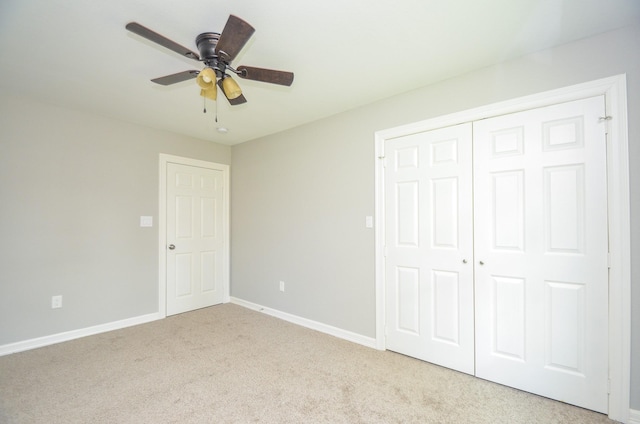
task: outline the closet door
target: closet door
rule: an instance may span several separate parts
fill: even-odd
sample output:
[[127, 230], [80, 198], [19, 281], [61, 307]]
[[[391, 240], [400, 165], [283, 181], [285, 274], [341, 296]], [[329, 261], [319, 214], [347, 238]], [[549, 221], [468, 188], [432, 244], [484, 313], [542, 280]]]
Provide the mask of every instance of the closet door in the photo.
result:
[[606, 157], [604, 124], [598, 119], [604, 115], [604, 96], [477, 121], [473, 124], [474, 144], [475, 285], [476, 375], [482, 378], [601, 412], [607, 412], [608, 269], [607, 264], [608, 245], [607, 222]]
[[464, 372], [474, 374], [472, 223], [471, 138], [471, 123], [461, 125], [405, 136], [385, 142], [385, 221], [386, 259], [385, 263], [386, 333], [386, 345], [388, 349]]

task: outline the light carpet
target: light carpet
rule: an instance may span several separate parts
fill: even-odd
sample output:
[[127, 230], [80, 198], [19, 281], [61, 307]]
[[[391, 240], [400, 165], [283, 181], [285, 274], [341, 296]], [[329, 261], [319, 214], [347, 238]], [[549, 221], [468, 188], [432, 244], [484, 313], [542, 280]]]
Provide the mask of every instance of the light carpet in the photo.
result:
[[613, 423], [606, 416], [496, 384], [388, 351], [379, 351], [292, 324], [273, 317], [232, 304], [225, 304], [183, 314], [146, 324], [6, 356], [0, 358], [0, 422], [9, 424], [40, 423], [409, 423]]

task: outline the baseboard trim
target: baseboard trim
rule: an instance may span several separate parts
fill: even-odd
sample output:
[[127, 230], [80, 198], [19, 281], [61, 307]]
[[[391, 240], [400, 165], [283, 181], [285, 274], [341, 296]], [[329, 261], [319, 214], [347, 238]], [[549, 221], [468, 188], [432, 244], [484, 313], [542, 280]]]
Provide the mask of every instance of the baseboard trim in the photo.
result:
[[162, 318], [158, 312], [140, 316], [80, 329], [65, 332], [3, 345], [0, 346], [0, 356], [3, 356], [24, 351], [47, 346], [84, 337], [98, 334], [133, 326], [148, 323]]
[[230, 298], [231, 303], [251, 309], [301, 326], [340, 338], [352, 342], [372, 348], [376, 349], [376, 339], [368, 337], [332, 326], [308, 319], [267, 307], [234, 297]]
[[630, 412], [628, 424], [640, 424], [640, 410], [635, 410], [631, 409]]

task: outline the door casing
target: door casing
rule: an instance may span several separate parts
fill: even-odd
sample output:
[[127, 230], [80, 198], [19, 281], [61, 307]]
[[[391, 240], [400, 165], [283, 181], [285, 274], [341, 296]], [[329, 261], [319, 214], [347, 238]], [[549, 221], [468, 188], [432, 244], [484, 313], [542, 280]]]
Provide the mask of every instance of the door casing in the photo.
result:
[[223, 243], [224, 243], [222, 259], [223, 273], [223, 303], [228, 303], [230, 300], [230, 266], [229, 207], [230, 202], [229, 191], [230, 186], [229, 179], [229, 165], [210, 162], [166, 154], [159, 154], [159, 200], [158, 223], [159, 243], [158, 247], [159, 265], [158, 313], [161, 319], [167, 317], [166, 298], [167, 283], [166, 280], [166, 257], [167, 233], [166, 229], [167, 185], [167, 179], [166, 181], [168, 163], [173, 163], [210, 169], [221, 171], [223, 176], [223, 214], [222, 218], [223, 224]]
[[628, 422], [630, 411], [630, 334], [631, 330], [630, 277], [630, 206], [627, 115], [626, 78], [624, 74], [489, 105], [376, 132], [375, 137], [375, 199], [376, 215], [375, 219], [376, 295], [376, 348], [385, 350], [385, 283], [384, 254], [385, 250], [384, 181], [384, 150], [385, 140], [418, 132], [422, 132], [506, 114], [599, 95], [605, 95], [608, 127], [607, 132], [607, 170], [609, 203], [608, 208], [608, 219], [610, 248], [609, 299], [609, 379], [610, 383], [609, 406], [609, 419]]

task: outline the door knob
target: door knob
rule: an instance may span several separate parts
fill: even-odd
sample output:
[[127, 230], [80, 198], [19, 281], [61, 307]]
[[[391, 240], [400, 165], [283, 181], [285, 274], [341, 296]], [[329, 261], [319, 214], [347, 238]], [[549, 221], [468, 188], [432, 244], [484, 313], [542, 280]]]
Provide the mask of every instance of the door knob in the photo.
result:
[[468, 262], [466, 261], [468, 260], [464, 259], [462, 260], [463, 264], [466, 264]]
[[485, 264], [484, 263], [483, 261], [479, 261], [479, 263], [481, 266]]
[[171, 244], [168, 246], [169, 250], [173, 250], [175, 249], [175, 245], [173, 244]]

